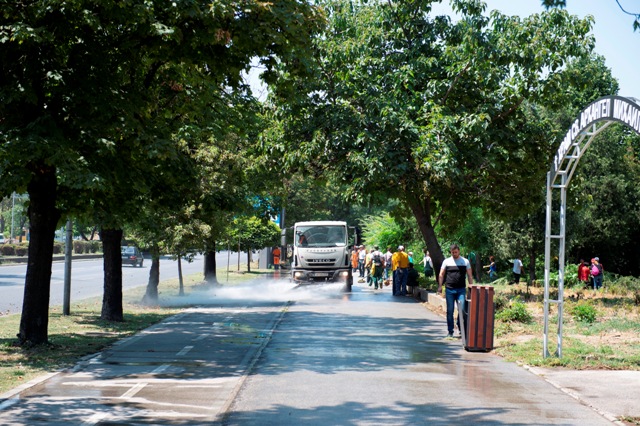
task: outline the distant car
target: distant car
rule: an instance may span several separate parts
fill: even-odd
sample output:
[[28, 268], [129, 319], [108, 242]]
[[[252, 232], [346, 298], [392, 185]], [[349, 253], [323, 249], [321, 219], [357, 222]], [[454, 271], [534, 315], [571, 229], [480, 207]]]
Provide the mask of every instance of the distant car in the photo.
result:
[[137, 247], [131, 246], [121, 247], [122, 261], [122, 265], [131, 265], [135, 267], [137, 266], [142, 267], [144, 259], [141, 253]]
[[5, 243], [5, 239], [3, 234], [1, 232], [0, 235], [0, 244], [4, 244]]

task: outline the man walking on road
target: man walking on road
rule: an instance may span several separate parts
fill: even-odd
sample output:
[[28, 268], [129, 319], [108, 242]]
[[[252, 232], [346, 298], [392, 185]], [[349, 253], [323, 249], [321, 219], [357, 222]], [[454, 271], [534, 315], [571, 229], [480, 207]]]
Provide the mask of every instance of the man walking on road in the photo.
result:
[[375, 289], [382, 288], [383, 286], [382, 274], [385, 266], [384, 261], [384, 255], [379, 250], [379, 246], [375, 245], [373, 250], [370, 254], [370, 258], [369, 262], [373, 271], [370, 273], [371, 279], [368, 286], [374, 285]]
[[365, 263], [366, 251], [364, 245], [361, 245], [359, 249], [358, 256], [358, 269], [360, 278], [364, 278], [365, 272]]
[[469, 285], [473, 285], [473, 279], [471, 266], [468, 260], [460, 256], [460, 250], [458, 244], [451, 244], [450, 249], [451, 257], [445, 259], [441, 267], [438, 282], [438, 294], [441, 294], [443, 283], [446, 287], [445, 292], [447, 312], [446, 311], [448, 333], [446, 338], [453, 338], [454, 324], [453, 316], [454, 316], [455, 301], [457, 300], [459, 307], [457, 323], [459, 331], [461, 332], [460, 322], [460, 318], [466, 311], [466, 289], [465, 274], [468, 279]]

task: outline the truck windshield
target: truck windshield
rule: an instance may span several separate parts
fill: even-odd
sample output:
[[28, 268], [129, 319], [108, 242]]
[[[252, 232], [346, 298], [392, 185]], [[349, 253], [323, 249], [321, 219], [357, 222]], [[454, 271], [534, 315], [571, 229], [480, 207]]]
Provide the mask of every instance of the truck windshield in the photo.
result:
[[338, 226], [324, 225], [322, 226], [301, 226], [296, 228], [295, 243], [297, 246], [308, 247], [327, 247], [346, 246], [346, 228], [343, 226]]

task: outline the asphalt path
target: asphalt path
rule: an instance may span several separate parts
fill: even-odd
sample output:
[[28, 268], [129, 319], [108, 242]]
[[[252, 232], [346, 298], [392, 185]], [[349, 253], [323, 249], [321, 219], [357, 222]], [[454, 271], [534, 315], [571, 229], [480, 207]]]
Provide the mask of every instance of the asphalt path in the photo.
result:
[[0, 397], [0, 425], [192, 425], [196, 424], [237, 425], [502, 425], [609, 425], [611, 420], [529, 371], [492, 354], [464, 352], [460, 340], [445, 340], [446, 321], [410, 297], [393, 297], [388, 287], [378, 291], [356, 283], [349, 294], [332, 285], [295, 288], [286, 280], [262, 280], [240, 286], [222, 286], [194, 295], [202, 303], [86, 359], [70, 370]]
[[[71, 283], [71, 302], [102, 295], [103, 287], [103, 259], [91, 259], [89, 260], [72, 260]], [[17, 264], [0, 266], [0, 291], [2, 295], [0, 299], [0, 315], [21, 313], [24, 294], [24, 288], [27, 264]], [[122, 266], [124, 290], [147, 285], [150, 269], [151, 259], [146, 257], [142, 268], [126, 265]], [[50, 306], [59, 306], [63, 304], [64, 292], [64, 261], [55, 261], [52, 266]], [[164, 256], [160, 261], [160, 281], [178, 277], [177, 261]], [[238, 266], [238, 255], [235, 251], [230, 253], [225, 251], [217, 254], [216, 259], [218, 269], [227, 267], [228, 262], [231, 270], [236, 270]], [[196, 256], [193, 262], [181, 261], [183, 276], [204, 272], [204, 256]], [[244, 267], [247, 257], [246, 253], [241, 253], [240, 262]]]

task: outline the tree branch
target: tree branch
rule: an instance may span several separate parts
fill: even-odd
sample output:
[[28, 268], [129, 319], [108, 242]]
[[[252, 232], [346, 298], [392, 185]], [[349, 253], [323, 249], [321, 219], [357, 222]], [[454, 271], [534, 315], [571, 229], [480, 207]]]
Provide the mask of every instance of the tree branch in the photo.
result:
[[464, 69], [458, 73], [452, 82], [447, 91], [441, 102], [441, 104], [445, 104], [446, 101], [450, 93], [453, 89], [453, 88], [463, 74], [470, 68], [471, 62], [468, 62]]

